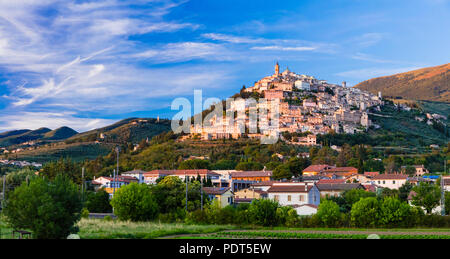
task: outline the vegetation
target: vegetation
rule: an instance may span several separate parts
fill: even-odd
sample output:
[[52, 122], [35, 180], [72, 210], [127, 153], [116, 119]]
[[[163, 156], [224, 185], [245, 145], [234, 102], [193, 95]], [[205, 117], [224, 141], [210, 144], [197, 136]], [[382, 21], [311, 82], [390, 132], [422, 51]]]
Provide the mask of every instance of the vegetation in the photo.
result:
[[450, 102], [450, 97], [449, 93], [450, 89], [450, 82], [449, 78], [450, 74], [450, 64], [425, 68], [395, 75], [376, 78], [364, 81], [354, 87], [369, 91], [376, 94], [380, 91], [382, 92], [384, 96], [400, 96], [406, 99], [426, 100], [433, 101]]
[[153, 195], [152, 194], [148, 185], [144, 184], [131, 183], [131, 184], [118, 188], [111, 201], [111, 204], [114, 209], [114, 212], [120, 220], [128, 221], [126, 220], [135, 221], [145, 221], [153, 219], [157, 216], [158, 210], [158, 205]]
[[6, 206], [3, 211], [7, 221], [14, 229], [30, 229], [35, 238], [46, 239], [57, 239], [66, 238], [69, 234], [78, 232], [75, 223], [79, 220], [82, 207], [81, 201], [77, 186], [70, 181], [69, 178], [63, 175], [58, 175], [53, 182], [39, 177], [31, 180], [29, 184], [25, 182], [14, 190], [8, 197]]

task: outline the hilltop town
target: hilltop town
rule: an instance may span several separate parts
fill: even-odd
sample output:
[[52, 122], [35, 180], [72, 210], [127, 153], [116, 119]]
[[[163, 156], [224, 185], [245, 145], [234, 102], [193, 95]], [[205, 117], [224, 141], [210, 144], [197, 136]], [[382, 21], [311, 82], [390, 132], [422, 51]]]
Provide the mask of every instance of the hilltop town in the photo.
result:
[[[250, 87], [241, 90], [240, 97], [245, 98], [253, 97], [260, 98], [265, 98], [268, 102], [256, 104], [258, 109], [267, 108], [269, 113], [275, 112], [270, 103], [278, 102], [279, 124], [275, 133], [273, 129], [259, 129], [258, 133], [243, 132], [238, 126], [232, 124], [231, 131], [217, 131], [218, 128], [229, 126], [229, 118], [219, 119], [215, 116], [210, 119], [208, 126], [202, 125], [191, 126], [190, 137], [199, 137], [203, 140], [230, 138], [236, 139], [244, 136], [254, 138], [287, 132], [292, 133], [309, 133], [307, 137], [295, 139], [301, 144], [315, 144], [315, 134], [325, 134], [331, 132], [352, 134], [365, 131], [371, 126], [380, 127], [371, 122], [368, 115], [369, 107], [379, 111], [383, 104], [381, 92], [377, 95], [355, 88], [347, 87], [345, 82], [340, 85], [328, 83], [324, 80], [319, 80], [311, 76], [297, 74], [287, 69], [280, 73], [280, 67], [277, 62], [274, 74], [263, 78]], [[245, 106], [244, 117], [238, 115], [237, 121], [244, 121], [247, 128], [249, 127], [249, 106]]]

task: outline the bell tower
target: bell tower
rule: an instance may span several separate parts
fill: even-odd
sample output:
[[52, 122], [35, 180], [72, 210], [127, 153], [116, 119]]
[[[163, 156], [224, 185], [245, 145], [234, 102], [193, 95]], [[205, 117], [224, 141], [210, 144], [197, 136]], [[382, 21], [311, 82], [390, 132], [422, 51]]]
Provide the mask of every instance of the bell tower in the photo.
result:
[[279, 66], [278, 61], [275, 66], [275, 75], [279, 75]]

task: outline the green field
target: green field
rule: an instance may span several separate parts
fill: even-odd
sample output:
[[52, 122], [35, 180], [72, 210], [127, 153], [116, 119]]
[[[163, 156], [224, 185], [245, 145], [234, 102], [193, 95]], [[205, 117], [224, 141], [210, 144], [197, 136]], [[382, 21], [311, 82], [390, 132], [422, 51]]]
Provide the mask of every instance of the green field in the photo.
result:
[[[261, 228], [245, 227], [245, 229], [230, 225], [191, 225], [180, 223], [138, 222], [117, 221], [119, 220], [108, 221], [100, 219], [82, 219], [78, 224], [80, 230], [78, 234], [82, 239], [153, 239], [157, 238], [170, 239], [286, 239], [366, 239], [370, 233], [379, 235], [381, 239], [450, 239], [450, 229], [445, 228], [397, 229], [376, 229], [354, 228]], [[7, 239], [11, 238], [12, 229], [0, 220], [0, 239]]]

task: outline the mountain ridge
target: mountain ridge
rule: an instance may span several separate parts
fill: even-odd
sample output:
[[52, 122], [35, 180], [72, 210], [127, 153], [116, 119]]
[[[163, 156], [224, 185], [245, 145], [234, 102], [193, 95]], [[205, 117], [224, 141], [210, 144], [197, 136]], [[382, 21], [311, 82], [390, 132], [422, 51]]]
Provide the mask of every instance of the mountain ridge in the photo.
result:
[[375, 94], [381, 92], [383, 96], [392, 98], [401, 97], [405, 99], [424, 100], [442, 102], [450, 102], [450, 63], [447, 64], [423, 68], [402, 73], [369, 79], [362, 82], [353, 87], [371, 92]]

